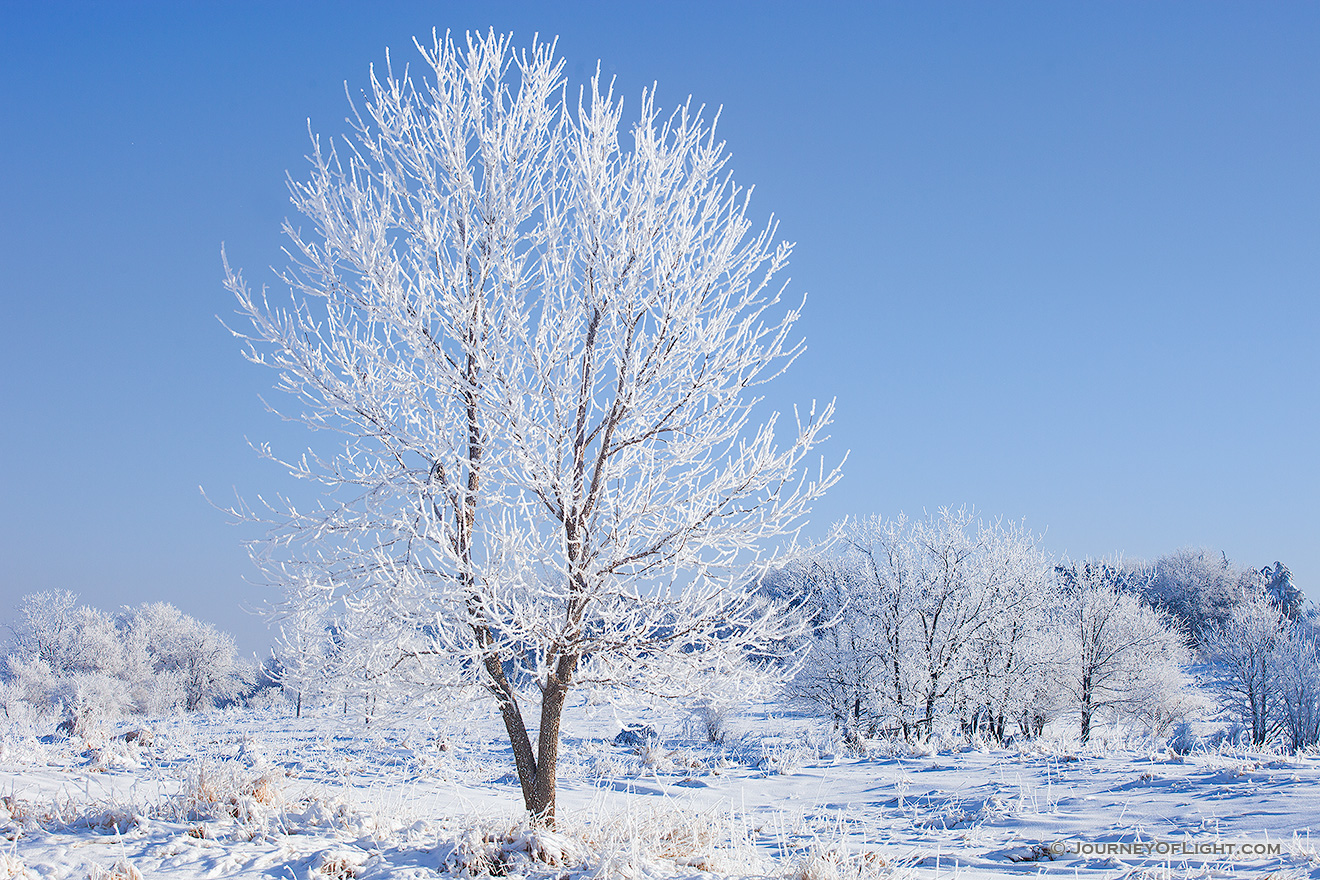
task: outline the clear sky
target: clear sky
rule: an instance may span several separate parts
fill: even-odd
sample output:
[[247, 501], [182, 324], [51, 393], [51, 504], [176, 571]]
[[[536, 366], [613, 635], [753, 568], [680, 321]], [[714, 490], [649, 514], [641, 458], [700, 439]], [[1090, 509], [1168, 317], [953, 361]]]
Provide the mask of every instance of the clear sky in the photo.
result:
[[774, 407], [838, 397], [830, 459], [852, 450], [844, 480], [817, 509], [812, 532], [841, 517], [971, 503], [987, 514], [1027, 520], [1055, 554], [1153, 557], [1183, 545], [1205, 545], [1252, 566], [1282, 560], [1313, 599], [1320, 599], [1320, 389], [1320, 4], [1212, 3], [341, 3], [6, 3], [0, 8], [0, 199], [0, 619], [22, 593], [62, 587], [103, 608], [163, 599], [235, 633], [246, 651], [266, 646], [265, 624], [240, 610], [263, 599], [234, 528], [198, 495], [199, 484], [220, 499], [287, 489], [287, 479], [250, 453], [245, 437], [294, 450], [305, 438], [265, 413], [259, 399], [274, 377], [246, 363], [215, 317], [232, 311], [221, 285], [220, 243], [254, 281], [281, 260], [279, 224], [290, 213], [283, 175], [304, 176], [308, 119], [324, 135], [344, 131], [345, 81], [356, 95], [386, 47], [412, 60], [411, 36], [437, 29], [514, 31], [519, 42], [554, 34], [576, 82], [601, 63], [631, 100], [655, 80], [665, 107], [687, 98], [724, 108], [721, 123], [738, 181], [757, 185], [754, 205], [796, 243], [791, 290], [811, 293], [800, 327], [810, 350], [770, 393]]

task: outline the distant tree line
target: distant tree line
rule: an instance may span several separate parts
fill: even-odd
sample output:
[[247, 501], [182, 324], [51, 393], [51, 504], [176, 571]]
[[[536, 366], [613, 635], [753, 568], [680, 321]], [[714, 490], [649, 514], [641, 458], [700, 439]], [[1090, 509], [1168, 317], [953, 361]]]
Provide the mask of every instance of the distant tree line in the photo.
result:
[[1180, 550], [1151, 563], [1118, 560], [1052, 561], [1039, 547], [1038, 538], [1019, 524], [981, 520], [966, 508], [916, 519], [875, 517], [843, 524], [826, 548], [808, 553], [772, 572], [761, 584], [766, 593], [793, 604], [813, 621], [813, 633], [800, 647], [812, 653], [791, 687], [793, 695], [819, 708], [846, 737], [890, 736], [917, 741], [948, 730], [995, 741], [1039, 735], [1052, 719], [1070, 718], [1084, 744], [1100, 723], [1125, 723], [1161, 736], [1208, 707], [1188, 670], [1198, 658], [1212, 670], [1208, 683], [1225, 717], [1243, 725], [1258, 746], [1274, 738], [1296, 749], [1315, 743], [1320, 735], [1320, 676], [1313, 625], [1303, 611], [1303, 598], [1282, 564], [1255, 571], [1203, 550]]
[[240, 661], [233, 638], [211, 625], [196, 620], [166, 602], [148, 603], [113, 614], [79, 603], [77, 595], [66, 590], [29, 594], [20, 601], [0, 684], [0, 707], [11, 720], [20, 712], [58, 713], [63, 730], [81, 734], [103, 721], [130, 714], [157, 714], [177, 710], [198, 710], [237, 699], [258, 680], [258, 664]]

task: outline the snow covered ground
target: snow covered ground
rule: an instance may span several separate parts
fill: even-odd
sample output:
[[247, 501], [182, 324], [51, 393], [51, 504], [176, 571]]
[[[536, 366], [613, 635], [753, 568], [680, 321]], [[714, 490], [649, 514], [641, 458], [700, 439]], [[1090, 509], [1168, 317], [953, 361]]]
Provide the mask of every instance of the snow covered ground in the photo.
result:
[[[610, 710], [571, 709], [561, 761], [558, 833], [527, 831], [509, 753], [487, 718], [444, 733], [420, 720], [363, 724], [356, 716], [321, 709], [298, 720], [278, 711], [237, 711], [175, 716], [120, 726], [97, 740], [0, 736], [0, 877], [107, 878], [412, 878], [475, 874], [569, 878], [588, 876], [649, 877], [772, 876], [818, 880], [859, 877], [1320, 877], [1320, 758], [1211, 753], [1180, 757], [1163, 750], [1068, 751], [1064, 745], [850, 753], [808, 720], [764, 710], [740, 718], [723, 744], [708, 744], [696, 724], [662, 726], [657, 718], [639, 718], [660, 730], [660, 741], [631, 747], [613, 742], [622, 720]], [[149, 731], [139, 742], [123, 742], [124, 732]], [[1262, 850], [1228, 854], [1229, 844]]]

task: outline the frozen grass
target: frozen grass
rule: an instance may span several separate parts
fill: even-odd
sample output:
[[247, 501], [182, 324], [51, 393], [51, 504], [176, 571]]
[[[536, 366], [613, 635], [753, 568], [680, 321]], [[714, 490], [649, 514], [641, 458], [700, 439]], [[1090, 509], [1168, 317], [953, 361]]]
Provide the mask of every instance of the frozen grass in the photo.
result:
[[[984, 742], [844, 743], [805, 719], [791, 716], [738, 718], [719, 743], [692, 722], [667, 729], [654, 717], [646, 720], [661, 733], [630, 748], [613, 742], [617, 724], [586, 720], [565, 731], [559, 825], [553, 832], [532, 828], [521, 814], [507, 746], [477, 723], [443, 736], [421, 722], [358, 726], [354, 718], [323, 711], [301, 720], [260, 713], [221, 713], [153, 719], [148, 735], [126, 739], [114, 729], [95, 741], [9, 737], [0, 764], [0, 830], [8, 840], [0, 876], [85, 880], [90, 877], [225, 877], [396, 878], [502, 876], [563, 880], [593, 877], [663, 878], [725, 876], [836, 880], [870, 877], [997, 877], [1014, 874], [1168, 877], [1304, 876], [1320, 870], [1309, 827], [1320, 812], [1320, 760], [1223, 746], [1181, 755], [1150, 743], [1103, 753], [1058, 739], [999, 748]], [[1218, 840], [1269, 839], [1283, 844], [1280, 856], [1247, 862], [1165, 863], [1053, 857], [1046, 844], [1061, 839], [1120, 841], [1186, 835]]]
[[27, 876], [27, 872], [23, 862], [16, 854], [16, 843], [9, 852], [0, 852], [0, 878], [7, 880]]

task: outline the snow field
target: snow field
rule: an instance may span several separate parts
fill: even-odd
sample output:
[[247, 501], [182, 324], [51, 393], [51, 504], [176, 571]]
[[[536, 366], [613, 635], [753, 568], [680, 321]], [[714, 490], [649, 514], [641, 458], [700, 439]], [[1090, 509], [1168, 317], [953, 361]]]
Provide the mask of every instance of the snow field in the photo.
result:
[[[0, 735], [0, 878], [394, 878], [501, 876], [534, 878], [771, 876], [808, 880], [884, 877], [1074, 876], [1104, 878], [1320, 877], [1320, 851], [1310, 837], [1320, 823], [1320, 762], [1317, 757], [1221, 752], [1177, 756], [1168, 751], [1099, 744], [1076, 754], [1060, 742], [1029, 748], [876, 746], [865, 754], [847, 750], [804, 718], [761, 711], [739, 718], [723, 744], [708, 743], [698, 724], [668, 730], [655, 718], [645, 719], [662, 733], [632, 746], [614, 743], [620, 724], [579, 705], [565, 734], [558, 828], [553, 832], [528, 827], [507, 747], [486, 718], [441, 733], [420, 719], [362, 726], [356, 716], [322, 709], [298, 720], [276, 712], [234, 711], [164, 717], [85, 739]], [[1280, 844], [1277, 855], [1183, 859], [1051, 852], [1056, 840], [1100, 844], [1186, 839], [1200, 843], [1252, 841]], [[127, 743], [122, 734], [141, 729], [151, 733]]]

